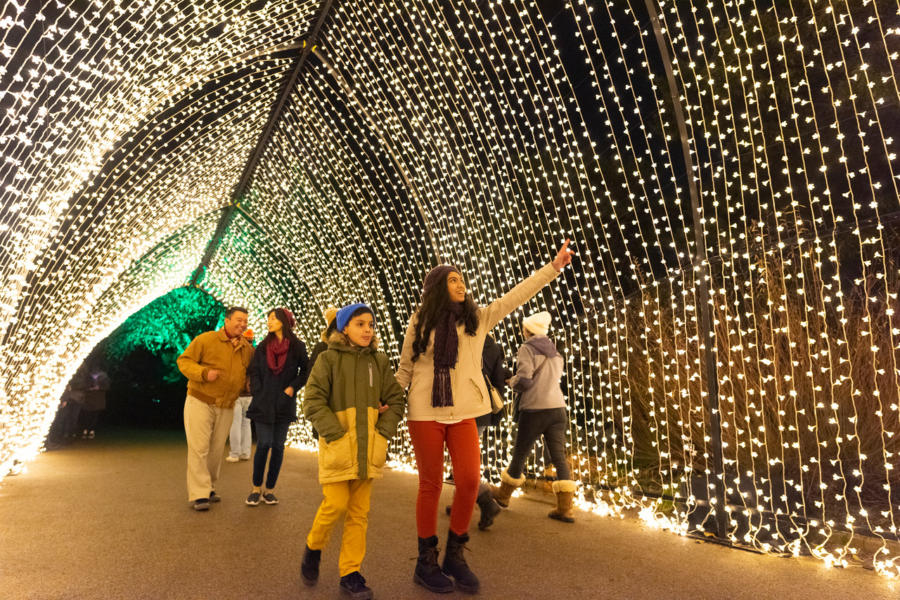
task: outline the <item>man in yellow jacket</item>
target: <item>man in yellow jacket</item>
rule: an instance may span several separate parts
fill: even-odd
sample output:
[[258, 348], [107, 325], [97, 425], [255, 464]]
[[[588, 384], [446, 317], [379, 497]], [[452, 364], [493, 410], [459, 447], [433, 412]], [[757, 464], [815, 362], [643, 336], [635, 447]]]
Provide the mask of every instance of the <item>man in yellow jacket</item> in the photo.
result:
[[208, 510], [210, 503], [219, 501], [215, 488], [225, 450], [225, 444], [232, 422], [234, 404], [239, 394], [246, 387], [246, 371], [253, 354], [253, 347], [242, 335], [248, 324], [248, 310], [240, 307], [231, 307], [226, 312], [224, 327], [217, 331], [206, 332], [196, 337], [177, 360], [178, 369], [188, 378], [187, 395], [184, 408], [184, 423], [188, 448], [187, 469], [188, 500], [193, 502], [193, 509], [200, 511]]

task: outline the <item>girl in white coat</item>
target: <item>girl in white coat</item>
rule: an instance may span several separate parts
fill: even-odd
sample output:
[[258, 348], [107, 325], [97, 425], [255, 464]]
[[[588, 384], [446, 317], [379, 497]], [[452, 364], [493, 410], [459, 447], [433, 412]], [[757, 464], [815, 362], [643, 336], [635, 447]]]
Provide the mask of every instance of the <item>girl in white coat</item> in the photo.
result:
[[[482, 372], [482, 352], [486, 335], [496, 324], [552, 281], [572, 261], [567, 239], [554, 259], [499, 299], [479, 309], [467, 293], [463, 277], [455, 267], [444, 265], [433, 268], [425, 278], [421, 304], [410, 320], [402, 348], [397, 380], [403, 388], [408, 388], [408, 425], [419, 474], [419, 486], [416, 509], [419, 551], [414, 581], [432, 591], [447, 592], [455, 587], [467, 593], [476, 593], [480, 582], [468, 567], [462, 553], [480, 482], [480, 449], [475, 418], [491, 411], [491, 403]], [[442, 569], [437, 564], [437, 515], [443, 477], [444, 446], [449, 450], [456, 487], [446, 550]]]

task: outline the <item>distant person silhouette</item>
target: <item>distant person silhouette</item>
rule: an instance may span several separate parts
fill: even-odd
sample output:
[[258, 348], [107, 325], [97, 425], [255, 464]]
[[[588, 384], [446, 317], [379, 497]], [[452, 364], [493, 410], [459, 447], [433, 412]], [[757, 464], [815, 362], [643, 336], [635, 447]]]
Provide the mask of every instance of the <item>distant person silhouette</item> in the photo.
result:
[[[232, 424], [229, 435], [229, 444], [230, 450], [229, 455], [225, 460], [232, 463], [242, 460], [249, 460], [251, 455], [252, 437], [251, 420], [246, 416], [252, 397], [249, 390], [249, 386], [245, 386], [235, 402]], [[250, 328], [244, 331], [243, 336], [252, 344], [254, 340], [254, 333]]]
[[86, 388], [84, 392], [84, 400], [82, 408], [82, 439], [93, 439], [100, 415], [106, 408], [107, 393], [110, 388], [110, 380], [108, 374], [99, 367], [91, 370], [86, 380]]

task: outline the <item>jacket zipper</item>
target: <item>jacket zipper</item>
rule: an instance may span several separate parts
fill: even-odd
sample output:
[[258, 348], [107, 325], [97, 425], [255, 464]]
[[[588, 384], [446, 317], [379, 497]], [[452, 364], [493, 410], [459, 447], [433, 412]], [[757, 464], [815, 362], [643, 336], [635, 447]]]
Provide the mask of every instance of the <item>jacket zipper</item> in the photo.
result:
[[372, 364], [368, 362], [369, 378], [369, 385], [370, 387], [374, 387], [373, 375], [373, 371]]

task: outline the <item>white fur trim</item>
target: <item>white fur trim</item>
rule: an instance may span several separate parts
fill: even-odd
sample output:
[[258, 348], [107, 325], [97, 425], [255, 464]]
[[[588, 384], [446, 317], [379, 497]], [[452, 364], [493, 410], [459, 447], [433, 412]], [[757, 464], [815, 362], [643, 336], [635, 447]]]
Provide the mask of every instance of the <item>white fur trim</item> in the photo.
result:
[[560, 480], [552, 482], [552, 489], [553, 493], [568, 492], [573, 494], [576, 490], [576, 482], [572, 480]]
[[[349, 347], [351, 344], [348, 337], [344, 334], [340, 332], [334, 331], [330, 335], [326, 343], [338, 343]], [[372, 340], [368, 346], [374, 351], [378, 351], [379, 342], [377, 336], [373, 336]]]
[[524, 474], [517, 479], [512, 478], [507, 472], [505, 468], [501, 474], [501, 481], [516, 488], [522, 485], [526, 479]]

